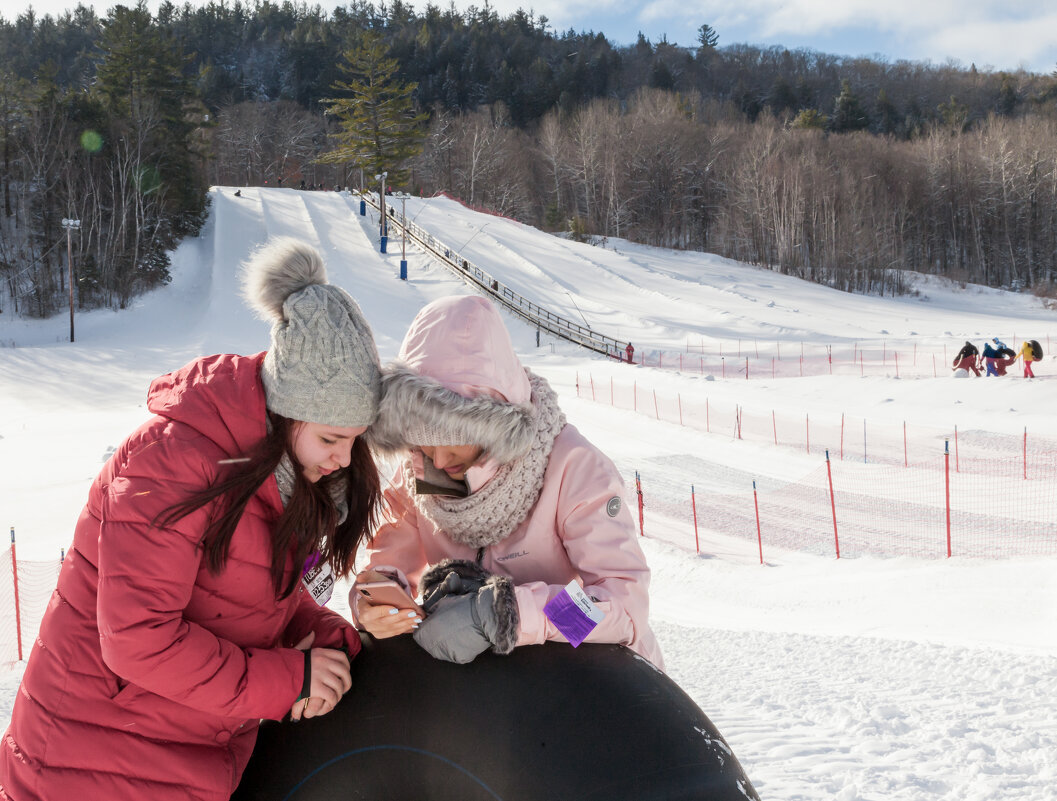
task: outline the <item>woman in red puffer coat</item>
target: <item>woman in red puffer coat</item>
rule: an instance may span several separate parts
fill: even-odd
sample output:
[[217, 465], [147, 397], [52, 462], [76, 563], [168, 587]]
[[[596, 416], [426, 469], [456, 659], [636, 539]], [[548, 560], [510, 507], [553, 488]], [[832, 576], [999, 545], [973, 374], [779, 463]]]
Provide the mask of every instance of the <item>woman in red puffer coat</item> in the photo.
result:
[[283, 239], [258, 252], [246, 270], [248, 297], [274, 321], [270, 350], [255, 356], [220, 355], [202, 358], [152, 382], [147, 405], [154, 415], [122, 444], [93, 483], [23, 679], [0, 750], [0, 797], [11, 801], [121, 799], [222, 801], [235, 789], [253, 747], [259, 719], [325, 715], [349, 687], [349, 658], [359, 650], [359, 637], [343, 617], [323, 607], [334, 572], [346, 574], [373, 521], [379, 490], [376, 467], [360, 435], [377, 415], [380, 365], [371, 332], [352, 298], [329, 283], [319, 254], [302, 243]]

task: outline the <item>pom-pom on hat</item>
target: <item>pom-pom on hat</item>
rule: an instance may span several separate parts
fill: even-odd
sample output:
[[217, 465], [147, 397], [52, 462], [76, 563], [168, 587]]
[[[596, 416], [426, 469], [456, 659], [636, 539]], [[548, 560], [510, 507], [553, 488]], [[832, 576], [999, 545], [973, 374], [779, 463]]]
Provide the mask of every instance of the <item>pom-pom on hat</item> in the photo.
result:
[[273, 239], [251, 257], [244, 267], [244, 292], [248, 303], [264, 319], [272, 321], [271, 344], [262, 364], [262, 377], [267, 409], [291, 419], [341, 427], [370, 426], [376, 419], [380, 394], [380, 361], [371, 330], [354, 299], [344, 290], [327, 282], [326, 268], [317, 249], [297, 239]]

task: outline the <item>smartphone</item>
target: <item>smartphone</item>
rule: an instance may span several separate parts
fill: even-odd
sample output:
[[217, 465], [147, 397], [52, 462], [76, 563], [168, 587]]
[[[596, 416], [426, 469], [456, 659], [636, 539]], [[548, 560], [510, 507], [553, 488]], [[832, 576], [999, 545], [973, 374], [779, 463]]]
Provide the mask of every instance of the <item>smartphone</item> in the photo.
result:
[[424, 614], [423, 609], [407, 592], [399, 582], [388, 579], [381, 580], [358, 582], [355, 585], [356, 590], [365, 601], [372, 605], [386, 605], [395, 607], [399, 609], [413, 609], [420, 615]]

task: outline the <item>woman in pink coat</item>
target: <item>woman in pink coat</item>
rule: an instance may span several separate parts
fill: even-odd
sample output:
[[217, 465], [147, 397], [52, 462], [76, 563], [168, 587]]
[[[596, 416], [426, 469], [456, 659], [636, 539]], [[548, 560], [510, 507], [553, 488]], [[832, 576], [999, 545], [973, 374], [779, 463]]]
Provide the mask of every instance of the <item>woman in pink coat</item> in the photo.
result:
[[376, 416], [381, 367], [369, 327], [349, 294], [329, 284], [318, 252], [293, 240], [281, 240], [257, 254], [247, 270], [247, 295], [274, 321], [270, 350], [253, 356], [221, 355], [202, 358], [153, 382], [147, 397], [153, 417], [127, 438], [93, 483], [29, 661], [0, 750], [0, 798], [16, 801], [92, 801], [96, 799], [227, 800], [237, 785], [254, 744], [259, 719], [322, 715], [334, 707], [351, 682], [348, 659], [359, 650], [358, 634], [343, 618], [321, 606], [334, 575], [351, 569], [357, 547], [370, 531], [380, 491], [376, 469], [361, 435]]
[[391, 487], [384, 492], [389, 520], [375, 534], [366, 571], [379, 571], [400, 580], [413, 595], [420, 592], [429, 615], [423, 620], [410, 611], [356, 602], [357, 622], [374, 636], [385, 637], [413, 631], [417, 642], [438, 658], [465, 663], [486, 649], [507, 654], [517, 646], [569, 639], [546, 606], [573, 581], [604, 615], [585, 640], [623, 644], [662, 668], [661, 654], [648, 622], [649, 572], [625, 504], [623, 481], [613, 463], [567, 422], [548, 383], [521, 366], [497, 310], [485, 297], [467, 296], [443, 298], [422, 308], [409, 329], [395, 365], [385, 371], [379, 417], [369, 436], [378, 450], [402, 456]]

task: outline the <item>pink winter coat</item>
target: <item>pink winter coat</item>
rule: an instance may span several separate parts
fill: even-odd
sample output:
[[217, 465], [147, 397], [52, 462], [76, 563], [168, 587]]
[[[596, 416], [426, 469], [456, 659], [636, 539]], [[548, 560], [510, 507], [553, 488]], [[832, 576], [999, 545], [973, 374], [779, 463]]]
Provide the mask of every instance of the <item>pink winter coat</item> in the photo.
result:
[[[501, 542], [485, 548], [479, 563], [490, 572], [510, 577], [514, 581], [520, 619], [519, 645], [539, 644], [549, 640], [565, 640], [543, 613], [544, 605], [573, 579], [578, 581], [606, 615], [586, 641], [623, 643], [663, 669], [661, 653], [648, 622], [650, 572], [635, 536], [633, 521], [623, 502], [623, 480], [613, 464], [571, 425], [566, 425], [556, 440], [545, 475], [544, 488], [526, 520]], [[425, 568], [446, 558], [477, 560], [477, 549], [454, 542], [422, 515], [418, 514], [399, 472], [384, 495], [395, 521], [384, 525], [376, 533], [367, 567], [396, 567], [405, 573], [414, 594]], [[620, 509], [614, 517], [608, 510], [614, 498]]]
[[[650, 572], [636, 538], [633, 520], [624, 502], [623, 480], [612, 462], [568, 423], [557, 435], [543, 475], [543, 485], [526, 518], [503, 539], [480, 549], [456, 541], [420, 511], [400, 467], [385, 494], [391, 520], [376, 531], [367, 567], [393, 567], [402, 571], [415, 593], [425, 568], [446, 558], [474, 560], [490, 572], [510, 577], [515, 585], [520, 623], [518, 646], [565, 639], [543, 613], [544, 606], [571, 581], [578, 581], [606, 615], [586, 641], [621, 643], [663, 668], [661, 653], [648, 622]], [[500, 316], [486, 299], [472, 296], [435, 301], [420, 312], [403, 343], [397, 364], [462, 396], [495, 397], [500, 416], [504, 406], [529, 403], [529, 378], [517, 359]], [[497, 468], [490, 460], [467, 471], [466, 480], [472, 492], [487, 486]], [[458, 429], [468, 417], [460, 410], [451, 415], [436, 409], [426, 416], [435, 430]], [[400, 420], [385, 420], [386, 399], [377, 427], [383, 438], [386, 423], [392, 423], [390, 446], [399, 438]], [[410, 413], [420, 401], [421, 393], [412, 392], [393, 405], [406, 401]], [[484, 418], [489, 430], [488, 412], [475, 413], [469, 426]], [[412, 428], [411, 414], [395, 416]], [[479, 440], [446, 444], [483, 444]]]
[[218, 472], [218, 461], [244, 452], [266, 435], [265, 404], [259, 372], [264, 353], [250, 357], [223, 355], [203, 358], [153, 382], [147, 406], [155, 415], [121, 444], [92, 485], [29, 662], [0, 751], [0, 798], [90, 801], [97, 799], [226, 800], [238, 783], [255, 741], [260, 718], [281, 719], [299, 696], [304, 676], [304, 653], [289, 647], [314, 630], [314, 646], [359, 648], [358, 636], [342, 617], [317, 605], [302, 589], [277, 602], [269, 572], [271, 527], [282, 510], [278, 487], [271, 477], [250, 501], [232, 539], [229, 560], [219, 576], [204, 567], [198, 545], [207, 512], [201, 509], [162, 531], [149, 524], [159, 512], [209, 484]]

